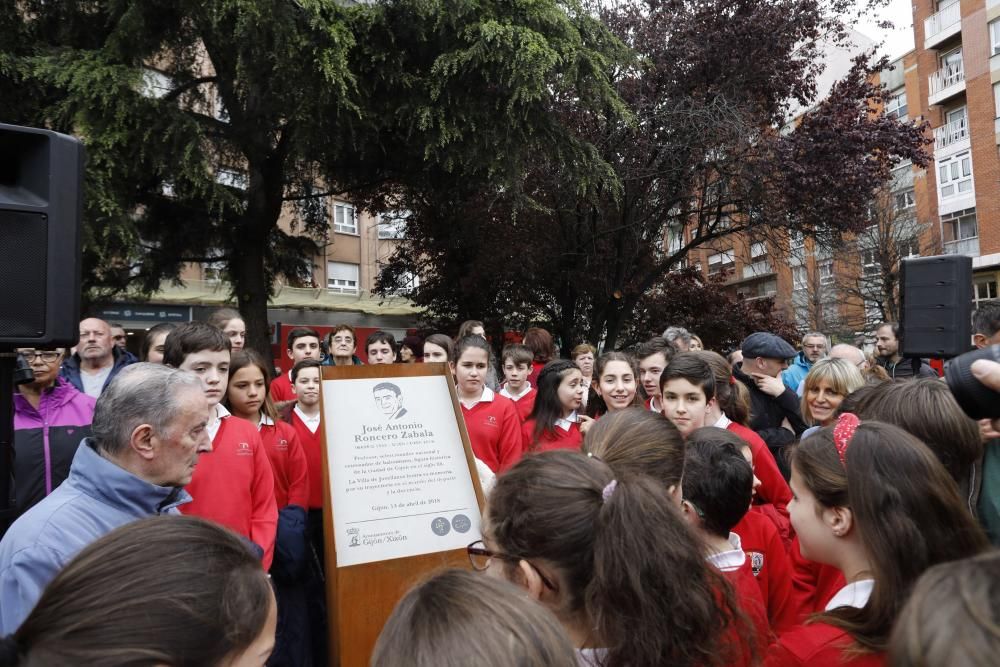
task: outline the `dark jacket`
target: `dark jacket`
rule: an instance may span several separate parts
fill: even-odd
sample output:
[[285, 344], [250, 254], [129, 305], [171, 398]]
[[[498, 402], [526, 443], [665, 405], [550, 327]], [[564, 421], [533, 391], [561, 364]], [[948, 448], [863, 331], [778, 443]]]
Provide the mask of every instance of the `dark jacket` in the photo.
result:
[[[320, 365], [327, 366], [335, 366], [333, 355], [326, 354], [322, 360]], [[352, 365], [364, 365], [361, 359], [356, 355], [352, 355]]]
[[37, 411], [21, 394], [14, 395], [14, 447], [15, 457], [13, 466], [16, 513], [20, 515], [50, 493], [65, 480], [80, 442], [91, 435], [91, 426], [96, 400], [78, 390], [61, 378], [56, 378], [55, 385], [42, 392]]
[[916, 377], [924, 377], [939, 378], [937, 372], [926, 362], [921, 359], [915, 358], [902, 358], [899, 362], [894, 364], [886, 358], [880, 357], [876, 361], [889, 375], [891, 379], [908, 379]]
[[[81, 375], [80, 365], [81, 360], [78, 354], [75, 353], [64, 361], [60, 370], [60, 377], [65, 378], [80, 392], [84, 391]], [[121, 369], [130, 364], [135, 362], [136, 358], [132, 354], [122, 350], [115, 345], [112, 349], [114, 359], [112, 368], [102, 388], [102, 392], [113, 379]]]
[[[765, 393], [758, 388], [753, 378], [743, 373], [740, 364], [733, 369], [734, 377], [745, 385], [749, 391], [751, 403], [751, 414], [749, 427], [759, 435], [767, 444], [786, 479], [790, 476], [790, 470], [783, 449], [794, 443], [807, 427], [801, 416], [800, 409], [800, 400], [795, 391], [786, 387], [781, 395], [773, 397]], [[794, 432], [782, 427], [782, 422], [787, 419]]]

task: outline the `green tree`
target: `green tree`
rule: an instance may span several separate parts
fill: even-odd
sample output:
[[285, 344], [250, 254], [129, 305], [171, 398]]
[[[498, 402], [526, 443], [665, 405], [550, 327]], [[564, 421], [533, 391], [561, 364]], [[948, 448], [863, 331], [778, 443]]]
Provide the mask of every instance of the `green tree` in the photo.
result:
[[[331, 0], [101, 0], [62, 2], [27, 0], [0, 8], [0, 117], [9, 122], [52, 128], [81, 136], [87, 147], [84, 275], [87, 294], [98, 299], [129, 290], [149, 293], [191, 261], [223, 262], [248, 327], [249, 345], [267, 353], [266, 306], [275, 277], [302, 278], [316, 242], [324, 242], [329, 223], [325, 196], [364, 187], [372, 201], [390, 202], [403, 184], [433, 179], [479, 179], [503, 188], [527, 156], [541, 150], [587, 159], [588, 147], [549, 116], [553, 96], [573, 96], [583, 103], [614, 108], [618, 102], [605, 74], [617, 43], [600, 24], [571, 1], [476, 2], [469, 0], [410, 0], [346, 6]], [[286, 234], [277, 224], [287, 206], [298, 211], [302, 234]]]
[[[584, 339], [614, 347], [650, 292], [670, 286], [669, 273], [681, 267], [692, 249], [710, 247], [739, 232], [780, 241], [791, 229], [829, 239], [864, 226], [868, 204], [900, 160], [926, 165], [924, 126], [892, 120], [872, 113], [885, 95], [871, 79], [885, 64], [863, 56], [822, 102], [817, 102], [817, 76], [821, 69], [821, 41], [842, 45], [846, 36], [843, 15], [854, 3], [843, 0], [648, 0], [604, 4], [600, 16], [637, 58], [626, 67], [614, 62], [608, 74], [629, 111], [625, 115], [595, 114], [571, 97], [554, 98], [551, 113], [597, 154], [589, 165], [538, 152], [527, 166], [520, 188], [502, 190], [450, 183], [412, 192], [408, 242], [384, 276], [387, 287], [400, 276], [417, 273], [425, 278], [414, 298], [444, 319], [474, 316], [521, 326], [509, 316], [546, 323], [567, 345]], [[792, 108], [809, 109], [798, 123], [789, 123]]]

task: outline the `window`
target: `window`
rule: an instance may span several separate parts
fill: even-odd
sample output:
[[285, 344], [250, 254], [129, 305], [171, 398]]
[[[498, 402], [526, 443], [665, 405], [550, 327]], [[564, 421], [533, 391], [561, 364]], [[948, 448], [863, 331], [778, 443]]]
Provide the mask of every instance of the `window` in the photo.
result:
[[765, 243], [761, 242], [756, 242], [751, 245], [751, 251], [750, 253], [752, 261], [756, 261], [765, 258], [767, 255], [767, 248]]
[[142, 72], [142, 79], [140, 85], [140, 92], [143, 96], [151, 98], [159, 99], [167, 95], [175, 88], [172, 79], [165, 74], [156, 70], [148, 68], [144, 68]]
[[961, 193], [970, 193], [973, 188], [971, 156], [969, 150], [938, 161], [938, 183], [940, 198], [945, 199]]
[[334, 232], [357, 235], [358, 233], [358, 228], [355, 207], [349, 204], [334, 203]]
[[920, 257], [919, 243], [919, 239], [915, 237], [912, 238], [899, 240], [899, 255], [901, 259], [916, 257]]
[[804, 234], [799, 231], [791, 231], [789, 237], [790, 250], [794, 251], [803, 249], [805, 241]]
[[990, 43], [990, 52], [991, 56], [1000, 54], [1000, 18], [989, 23]]
[[983, 279], [977, 279], [974, 283], [974, 303], [977, 308], [980, 301], [992, 300], [997, 298], [997, 282], [995, 278], [985, 278]]
[[[950, 75], [963, 70], [962, 49], [963, 48], [959, 47], [941, 55], [939, 58], [939, 67], [944, 72], [946, 80], [950, 80]], [[950, 86], [950, 83], [945, 84]]]
[[378, 222], [378, 232], [377, 237], [381, 240], [392, 240], [405, 238], [407, 220], [410, 214], [409, 211], [391, 211], [379, 215]]
[[895, 93], [887, 100], [884, 113], [886, 117], [893, 118], [897, 118], [901, 120], [906, 120], [908, 111], [906, 91], [901, 89], [898, 93]]
[[1000, 83], [995, 83], [993, 86], [994, 97], [995, 111], [995, 117], [1000, 119]]
[[412, 293], [420, 284], [420, 280], [418, 276], [410, 272], [405, 272], [399, 276], [398, 281], [399, 286], [392, 290], [392, 294], [403, 295]]
[[835, 278], [834, 273], [833, 261], [831, 260], [821, 262], [817, 263], [817, 268], [821, 286], [822, 285], [829, 285], [833, 283]]
[[671, 225], [667, 227], [666, 235], [667, 239], [666, 248], [668, 253], [672, 255], [680, 251], [684, 243], [684, 230], [682, 226], [678, 225]]
[[246, 190], [248, 186], [246, 174], [233, 169], [225, 168], [219, 168], [216, 174], [216, 182], [222, 185], [242, 190]]
[[805, 290], [808, 286], [808, 275], [806, 265], [794, 266], [792, 270], [793, 284], [793, 290]]
[[915, 193], [913, 188], [894, 193], [894, 210], [898, 212], [915, 207]]
[[351, 294], [358, 294], [359, 272], [359, 265], [355, 264], [339, 262], [328, 262], [327, 271], [327, 286], [330, 291]]
[[878, 257], [876, 250], [872, 248], [862, 250], [862, 254], [863, 276], [873, 276], [881, 273], [881, 268], [879, 264]]
[[709, 267], [708, 271], [709, 275], [715, 275], [733, 267], [734, 261], [733, 253], [731, 250], [712, 254], [708, 257], [708, 263]]
[[942, 216], [942, 223], [945, 243], [964, 240], [978, 237], [978, 232], [976, 212], [974, 208]]

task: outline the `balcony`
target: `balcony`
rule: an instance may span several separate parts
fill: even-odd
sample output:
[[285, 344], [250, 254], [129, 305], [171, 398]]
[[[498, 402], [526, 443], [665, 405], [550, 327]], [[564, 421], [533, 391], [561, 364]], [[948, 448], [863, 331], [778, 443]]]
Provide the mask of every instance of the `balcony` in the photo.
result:
[[933, 105], [940, 104], [944, 101], [960, 93], [964, 92], [966, 88], [963, 61], [958, 62], [941, 68], [928, 77], [929, 87], [928, 104]]
[[945, 149], [958, 150], [968, 147], [969, 141], [968, 116], [966, 116], [934, 129], [935, 145], [935, 151], [938, 152]]
[[945, 254], [965, 255], [977, 258], [980, 254], [979, 241], [978, 237], [971, 238], [947, 242], [944, 243], [944, 250]]
[[775, 273], [774, 269], [769, 260], [765, 258], [743, 265], [742, 278], [745, 280], [771, 275]]
[[945, 40], [961, 31], [961, 17], [960, 2], [956, 1], [924, 20], [924, 33], [925, 37], [924, 48], [931, 49]]

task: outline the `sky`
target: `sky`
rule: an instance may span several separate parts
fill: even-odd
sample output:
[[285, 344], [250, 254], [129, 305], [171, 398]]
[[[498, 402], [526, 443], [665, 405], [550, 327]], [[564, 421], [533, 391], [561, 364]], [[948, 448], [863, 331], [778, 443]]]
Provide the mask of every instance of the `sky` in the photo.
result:
[[[857, 26], [857, 30], [878, 42], [885, 41], [882, 51], [892, 59], [899, 57], [914, 47], [912, 24], [912, 13], [911, 0], [891, 0], [890, 4], [872, 17], [865, 18]], [[895, 28], [891, 31], [880, 28], [875, 25], [881, 20], [890, 20], [895, 24]], [[857, 2], [858, 7], [865, 3]]]

